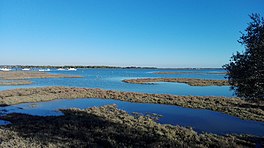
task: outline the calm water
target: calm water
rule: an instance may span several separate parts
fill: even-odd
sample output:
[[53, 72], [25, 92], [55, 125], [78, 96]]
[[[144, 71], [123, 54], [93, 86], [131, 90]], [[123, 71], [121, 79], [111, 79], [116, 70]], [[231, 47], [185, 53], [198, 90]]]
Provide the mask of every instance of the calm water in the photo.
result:
[[[233, 92], [229, 90], [229, 87], [210, 86], [206, 87], [196, 87], [185, 84], [177, 83], [157, 83], [153, 85], [130, 84], [121, 82], [123, 79], [142, 78], [156, 78], [160, 77], [167, 78], [190, 78], [213, 79], [218, 79], [220, 80], [225, 79], [224, 75], [216, 74], [206, 74], [209, 72], [224, 72], [221, 70], [184, 70], [144, 69], [81, 69], [77, 71], [52, 71], [49, 73], [58, 74], [80, 75], [85, 78], [66, 78], [44, 79], [32, 79], [33, 83], [32, 85], [18, 86], [0, 86], [0, 90], [31, 87], [56, 86], [82, 87], [91, 88], [99, 88], [111, 90], [138, 92], [163, 94], [186, 95], [211, 96], [226, 96], [228, 97], [233, 96]], [[57, 111], [60, 108], [70, 108], [74, 107], [83, 108], [88, 108], [94, 106], [100, 106], [110, 104], [117, 104], [120, 108], [129, 112], [150, 113], [156, 113], [164, 116], [158, 121], [162, 123], [192, 127], [199, 132], [203, 131], [221, 134], [234, 133], [241, 134], [251, 134], [264, 136], [264, 123], [261, 122], [242, 120], [236, 117], [230, 116], [222, 113], [205, 110], [191, 109], [168, 105], [131, 103], [114, 100], [90, 99], [77, 99], [73, 100], [57, 100], [49, 102], [20, 104], [19, 105], [4, 107], [0, 107], [0, 113], [6, 114], [16, 112], [21, 113], [25, 113], [33, 115], [62, 115], [62, 113]], [[162, 71], [167, 72], [167, 71], [174, 72], [197, 72], [190, 74], [182, 74], [158, 75], [153, 72], [162, 72]], [[6, 124], [9, 122], [0, 121], [0, 124]]]
[[151, 104], [135, 103], [125, 102], [116, 100], [94, 99], [75, 99], [73, 100], [56, 100], [48, 102], [34, 103], [28, 103], [5, 107], [1, 108], [8, 111], [4, 113], [24, 113], [33, 115], [46, 116], [55, 116], [64, 115], [57, 109], [65, 109], [74, 107], [79, 108], [89, 108], [95, 106], [101, 106], [109, 104], [117, 104], [119, 109], [125, 110], [130, 113], [135, 112], [144, 113], [156, 113], [164, 116], [160, 118], [159, 122], [166, 124], [179, 125], [187, 127], [193, 127], [193, 129], [199, 132], [207, 132], [219, 134], [229, 134], [233, 133], [242, 134], [251, 134], [260, 136], [264, 136], [264, 122], [259, 122], [246, 120], [242, 120], [236, 117], [231, 116], [221, 113], [208, 110], [192, 109], [180, 107], [169, 105]]
[[[123, 79], [142, 78], [156, 78], [160, 77], [165, 78], [190, 78], [213, 79], [225, 79], [224, 75], [214, 74], [206, 74], [209, 72], [223, 72], [223, 70], [179, 70], [149, 69], [81, 69], [77, 71], [57, 71], [55, 70], [50, 73], [59, 74], [81, 75], [85, 78], [77, 78], [45, 79], [33, 79], [33, 84], [25, 86], [10, 86], [0, 87], [0, 90], [10, 89], [17, 88], [34, 87], [51, 86], [63, 86], [78, 87], [95, 88], [99, 88], [111, 90], [126, 91], [137, 92], [152, 93], [163, 94], [186, 95], [209, 96], [225, 96], [229, 97], [233, 96], [233, 92], [229, 90], [229, 87], [225, 86], [212, 86], [204, 87], [190, 86], [186, 84], [180, 83], [158, 83], [154, 85], [130, 84], [121, 82]], [[161, 75], [155, 74], [152, 72], [161, 72], [159, 71], [182, 72], [197, 72], [200, 74], [181, 74]], [[205, 73], [201, 75], [200, 73]]]

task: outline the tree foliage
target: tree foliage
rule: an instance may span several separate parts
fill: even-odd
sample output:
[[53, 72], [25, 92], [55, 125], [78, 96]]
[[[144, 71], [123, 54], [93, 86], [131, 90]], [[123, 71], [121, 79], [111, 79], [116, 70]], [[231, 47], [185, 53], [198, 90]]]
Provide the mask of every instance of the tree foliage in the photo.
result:
[[223, 66], [227, 71], [227, 76], [228, 80], [232, 87], [231, 88], [235, 91], [238, 96], [246, 98], [251, 99], [255, 98], [264, 99], [264, 19], [258, 14], [251, 14], [250, 17], [252, 21], [248, 23], [248, 27], [246, 28], [245, 33], [241, 33], [242, 35], [238, 41], [240, 43], [245, 47], [245, 52], [238, 52], [231, 57], [230, 63]]

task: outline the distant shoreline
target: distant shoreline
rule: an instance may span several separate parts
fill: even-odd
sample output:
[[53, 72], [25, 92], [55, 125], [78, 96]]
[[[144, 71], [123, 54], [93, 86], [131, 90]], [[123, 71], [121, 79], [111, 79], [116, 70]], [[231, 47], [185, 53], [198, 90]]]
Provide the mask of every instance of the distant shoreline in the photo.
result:
[[2, 68], [6, 67], [11, 68], [57, 68], [55, 69], [62, 68], [70, 68], [87, 69], [103, 69], [101, 68], [110, 69], [156, 69], [173, 70], [223, 70], [223, 68], [191, 68], [185, 67], [187, 68], [165, 68], [155, 67], [151, 67], [145, 66], [147, 67], [135, 66], [123, 66], [125, 67], [119, 66], [94, 66], [76, 65], [69, 65], [59, 66], [53, 65], [55, 66], [49, 65], [16, 65], [0, 65], [0, 69], [2, 66]]

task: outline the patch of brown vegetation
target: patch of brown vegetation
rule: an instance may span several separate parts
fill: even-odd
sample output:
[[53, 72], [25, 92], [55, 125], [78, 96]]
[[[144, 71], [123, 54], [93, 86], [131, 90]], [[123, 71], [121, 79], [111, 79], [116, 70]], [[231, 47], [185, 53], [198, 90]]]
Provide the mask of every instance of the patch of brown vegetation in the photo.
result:
[[141, 79], [130, 79], [124, 80], [122, 81], [126, 83], [141, 84], [151, 84], [153, 82], [172, 82], [181, 83], [185, 83], [191, 86], [229, 86], [229, 84], [227, 80], [211, 80], [203, 79], [185, 78], [145, 78]]
[[6, 80], [18, 80], [25, 79], [42, 78], [81, 78], [81, 76], [61, 75], [63, 74], [51, 74], [44, 72], [32, 72], [16, 71], [11, 71], [9, 72], [0, 72], [0, 78]]
[[235, 147], [255, 147], [258, 142], [260, 145], [263, 139], [256, 137], [229, 135], [225, 136], [221, 136], [210, 134], [198, 134], [191, 129], [177, 126], [167, 125], [162, 125], [157, 123], [147, 116], [133, 116], [124, 111], [117, 109], [115, 105], [110, 105], [98, 108], [96, 107], [84, 110], [74, 109], [61, 110], [66, 116], [52, 117], [43, 117], [20, 114], [12, 114], [1, 118], [12, 122], [13, 124], [0, 127], [0, 146], [5, 148], [6, 147], [55, 147]]
[[190, 108], [203, 109], [207, 109], [220, 112], [239, 117], [242, 119], [247, 119], [251, 120], [264, 121], [264, 101], [252, 102], [237, 98], [214, 97], [196, 96], [180, 96], [161, 94], [152, 94], [129, 92], [123, 92], [107, 90], [97, 89], [79, 88], [57, 87], [45, 87], [43, 88], [28, 88], [0, 91], [0, 105], [10, 105], [29, 102], [37, 102], [48, 101], [58, 99], [64, 99], [87, 98], [93, 98], [112, 99], [130, 102], [145, 103], [164, 104], [175, 105]]
[[4, 86], [17, 85], [28, 85], [33, 83], [31, 81], [21, 80], [10, 80], [12, 81], [6, 80], [0, 80], [0, 86]]
[[0, 86], [3, 85], [25, 85], [32, 84], [32, 82], [27, 80], [27, 81], [23, 79], [43, 78], [81, 78], [81, 76], [64, 75], [60, 74], [51, 74], [43, 72], [35, 72], [29, 71], [31, 72], [19, 71], [14, 71], [4, 72], [0, 71]]

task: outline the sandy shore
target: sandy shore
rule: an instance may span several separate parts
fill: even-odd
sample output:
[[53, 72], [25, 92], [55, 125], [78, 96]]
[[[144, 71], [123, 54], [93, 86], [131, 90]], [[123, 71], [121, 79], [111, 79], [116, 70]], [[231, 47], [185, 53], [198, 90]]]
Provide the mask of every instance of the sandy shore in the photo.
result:
[[237, 98], [214, 97], [192, 96], [180, 96], [160, 94], [150, 94], [130, 92], [123, 92], [106, 90], [98, 89], [78, 88], [58, 87], [46, 87], [42, 88], [28, 88], [0, 91], [0, 106], [10, 105], [29, 102], [37, 102], [48, 101], [58, 99], [64, 99], [87, 98], [92, 98], [113, 99], [130, 102], [146, 103], [163, 104], [167, 104], [180, 106], [189, 108], [202, 109], [207, 109], [211, 110], [225, 113], [231, 115], [236, 116], [242, 119], [247, 119], [251, 120], [264, 121], [264, 105], [263, 101], [255, 102], [251, 102]]
[[229, 84], [227, 80], [211, 80], [203, 79], [185, 78], [144, 78], [140, 79], [127, 79], [122, 81], [126, 83], [141, 84], [153, 84], [153, 82], [172, 82], [181, 83], [185, 83], [191, 86], [229, 86]]

